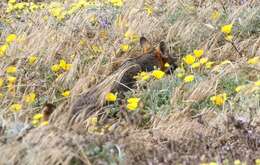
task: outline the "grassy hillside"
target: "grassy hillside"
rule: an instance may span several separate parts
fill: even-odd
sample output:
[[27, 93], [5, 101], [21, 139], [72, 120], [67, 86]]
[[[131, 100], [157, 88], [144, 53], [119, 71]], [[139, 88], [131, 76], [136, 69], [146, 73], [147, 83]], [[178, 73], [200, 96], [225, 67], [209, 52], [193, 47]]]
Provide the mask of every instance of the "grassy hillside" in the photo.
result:
[[[89, 0], [39, 1], [5, 0], [0, 2], [0, 118], [0, 164], [24, 164], [28, 165], [41, 164], [66, 164], [70, 165], [87, 164], [191, 164], [260, 165], [260, 3], [256, 0], [239, 0], [235, 1], [221, 0], [168, 0], [105, 0], [93, 1]], [[137, 82], [134, 88], [124, 93], [124, 98], [115, 93], [110, 93], [113, 84], [118, 82], [120, 75], [127, 69], [120, 66], [129, 59], [144, 55], [138, 39], [143, 36], [149, 40], [151, 47], [158, 48], [160, 41], [165, 41], [170, 55], [175, 59], [178, 66], [171, 74], [166, 74], [158, 68], [151, 72], [144, 72], [136, 76]], [[85, 98], [91, 102], [84, 106], [78, 117], [71, 122], [70, 109], [85, 92], [92, 93]], [[46, 120], [46, 111], [50, 106], [55, 106], [54, 111]]]

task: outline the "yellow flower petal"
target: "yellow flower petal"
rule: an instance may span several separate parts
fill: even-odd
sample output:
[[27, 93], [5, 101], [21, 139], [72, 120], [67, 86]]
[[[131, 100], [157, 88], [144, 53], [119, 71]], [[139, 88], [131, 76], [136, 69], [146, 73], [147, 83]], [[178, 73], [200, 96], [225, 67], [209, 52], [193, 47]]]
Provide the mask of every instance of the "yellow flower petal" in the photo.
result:
[[230, 41], [234, 40], [233, 39], [233, 35], [227, 35], [226, 37], [225, 35], [225, 40]]
[[94, 117], [90, 117], [87, 121], [90, 125], [95, 126], [97, 125], [98, 119], [95, 115]]
[[161, 79], [165, 76], [165, 72], [164, 72], [160, 70], [155, 70], [152, 72], [152, 76], [156, 78], [157, 79]]
[[0, 87], [2, 87], [4, 83], [4, 81], [1, 77], [0, 79]]
[[150, 16], [151, 16], [153, 12], [153, 8], [151, 6], [147, 6], [145, 7], [144, 8], [144, 9], [149, 17]]
[[201, 58], [199, 61], [199, 63], [203, 65], [207, 63], [208, 62], [208, 58]]
[[127, 105], [127, 109], [131, 111], [137, 110], [138, 107], [138, 103], [128, 103]]
[[33, 55], [32, 55], [28, 57], [28, 61], [30, 65], [33, 65], [36, 61], [37, 60], [37, 56]]
[[260, 80], [259, 80], [255, 82], [255, 85], [260, 87]]
[[207, 62], [205, 66], [206, 66], [207, 69], [211, 69], [213, 64], [216, 62], [208, 61], [210, 62]]
[[191, 65], [194, 63], [196, 59], [195, 58], [195, 57], [190, 54], [186, 55], [183, 59], [186, 64]]
[[3, 57], [5, 54], [9, 46], [7, 45], [9, 44], [5, 44], [1, 46], [0, 47], [0, 57]]
[[112, 93], [113, 92], [108, 92], [110, 93], [106, 94], [105, 99], [106, 101], [111, 102], [115, 102], [117, 98], [117, 95]]
[[237, 86], [235, 89], [235, 90], [238, 94], [241, 90], [245, 89], [246, 86], [244, 85], [240, 85], [241, 86]]
[[16, 77], [10, 76], [7, 77], [8, 82], [12, 84], [16, 82]]
[[224, 104], [227, 99], [227, 97], [226, 93], [222, 93], [224, 94], [215, 95], [217, 96], [213, 96], [209, 99], [211, 100], [213, 104], [220, 106]]
[[246, 62], [249, 64], [250, 64], [254, 65], [260, 62], [260, 57], [258, 56], [256, 57], [251, 58]]
[[141, 98], [133, 97], [126, 100], [128, 101], [126, 102], [131, 103], [139, 103], [140, 99]]
[[195, 75], [189, 75], [185, 77], [184, 80], [185, 83], [189, 83], [193, 81], [195, 77], [193, 76]]
[[47, 121], [45, 121], [41, 123], [40, 126], [45, 126], [49, 125], [49, 122]]
[[7, 36], [6, 41], [8, 44], [14, 41], [15, 39], [16, 41], [17, 35], [15, 34], [11, 34]]
[[109, 0], [110, 3], [115, 6], [120, 7], [123, 5], [123, 0]]
[[36, 95], [33, 91], [32, 93], [29, 93], [29, 94], [25, 96], [25, 102], [29, 104], [31, 104], [35, 101], [36, 97]]
[[51, 69], [53, 72], [57, 72], [61, 69], [60, 65], [56, 64], [52, 66]]
[[146, 72], [140, 72], [142, 73], [138, 73], [138, 75], [134, 76], [135, 79], [141, 81], [145, 81], [149, 79], [150, 79], [151, 75], [150, 73]]
[[14, 112], [18, 112], [22, 109], [22, 105], [17, 103], [16, 104], [12, 104], [10, 108], [10, 110]]
[[43, 114], [39, 113], [38, 113], [33, 116], [33, 120], [41, 120], [43, 118]]
[[70, 95], [70, 91], [68, 90], [66, 91], [64, 91], [61, 95], [65, 97], [69, 97]]
[[32, 120], [31, 124], [36, 127], [37, 125], [38, 127], [39, 121], [39, 120]]
[[200, 50], [194, 50], [193, 52], [196, 58], [197, 57], [198, 58], [202, 56], [204, 52], [204, 50], [202, 49], [198, 49]]
[[212, 21], [216, 21], [220, 18], [220, 14], [221, 15], [219, 11], [215, 10], [214, 10], [211, 15], [211, 19]]
[[225, 33], [226, 34], [230, 34], [232, 30], [233, 26], [233, 24], [228, 24], [221, 27], [221, 32]]
[[16, 73], [17, 70], [15, 66], [10, 66], [6, 68], [6, 72], [10, 74], [11, 73]]
[[170, 66], [170, 64], [169, 63], [165, 63], [164, 66], [165, 68], [169, 68]]
[[200, 67], [201, 64], [198, 62], [194, 63], [190, 66], [195, 69]]
[[220, 65], [232, 64], [232, 62], [228, 60], [226, 60], [222, 62], [221, 61]]
[[128, 52], [129, 50], [129, 45], [127, 44], [122, 44], [121, 43], [120, 48], [123, 52]]

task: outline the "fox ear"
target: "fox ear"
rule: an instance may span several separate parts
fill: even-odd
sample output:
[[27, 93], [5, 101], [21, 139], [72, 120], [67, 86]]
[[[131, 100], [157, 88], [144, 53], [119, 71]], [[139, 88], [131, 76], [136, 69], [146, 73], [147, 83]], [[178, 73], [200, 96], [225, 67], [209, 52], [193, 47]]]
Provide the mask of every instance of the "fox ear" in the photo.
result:
[[159, 45], [159, 49], [160, 51], [163, 55], [167, 55], [167, 47], [164, 41], [161, 41]]
[[140, 36], [140, 44], [143, 49], [143, 52], [146, 53], [147, 53], [150, 48], [151, 48], [151, 44], [150, 43], [146, 38], [142, 36], [141, 38]]

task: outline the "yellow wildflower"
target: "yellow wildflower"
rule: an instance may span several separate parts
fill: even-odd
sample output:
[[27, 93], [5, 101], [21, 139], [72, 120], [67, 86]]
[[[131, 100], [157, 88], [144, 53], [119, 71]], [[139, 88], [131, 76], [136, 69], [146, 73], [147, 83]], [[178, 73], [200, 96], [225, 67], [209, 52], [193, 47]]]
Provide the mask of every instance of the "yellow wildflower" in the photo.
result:
[[16, 82], [16, 77], [10, 76], [7, 77], [8, 82], [12, 84]]
[[33, 65], [36, 61], [37, 60], [37, 56], [33, 55], [32, 55], [28, 57], [28, 61], [30, 65]]
[[60, 65], [56, 64], [52, 66], [51, 69], [53, 72], [57, 72], [61, 69]]
[[66, 66], [66, 61], [62, 59], [59, 61], [59, 65], [63, 70]]
[[66, 61], [62, 59], [63, 60], [60, 60], [59, 64], [60, 68], [61, 68], [66, 71], [67, 71], [71, 68], [71, 64], [66, 63]]
[[215, 162], [211, 162], [207, 165], [217, 165], [219, 164]]
[[109, 0], [110, 3], [115, 6], [120, 7], [123, 5], [123, 0]]
[[255, 161], [256, 165], [260, 165], [260, 159], [256, 159]]
[[194, 63], [190, 66], [195, 69], [200, 67], [201, 64], [198, 62]]
[[9, 0], [8, 3], [12, 4], [16, 3], [16, 0]]
[[215, 62], [210, 61], [208, 62], [207, 62], [205, 66], [206, 66], [207, 70], [208, 69], [212, 68], [212, 66]]
[[195, 57], [190, 54], [186, 55], [183, 59], [186, 64], [191, 65], [195, 62]]
[[226, 34], [230, 34], [232, 30], [233, 26], [233, 24], [228, 24], [221, 27], [221, 32], [225, 33]]
[[8, 44], [3, 44], [5, 45], [0, 46], [0, 57], [4, 56], [8, 48]]
[[17, 103], [13, 104], [12, 104], [10, 108], [10, 110], [14, 112], [18, 112], [22, 109], [22, 105]]
[[152, 75], [147, 72], [140, 72], [142, 73], [138, 73], [138, 75], [134, 76], [135, 79], [140, 81], [140, 80], [144, 81], [148, 80], [151, 76]]
[[214, 10], [211, 15], [211, 20], [215, 21], [219, 19], [221, 14], [220, 13], [219, 11], [215, 10]]
[[1, 77], [0, 79], [0, 87], [2, 87], [4, 83], [4, 81]]
[[164, 66], [165, 68], [169, 68], [170, 66], [170, 64], [169, 63], [165, 63]]
[[43, 114], [42, 113], [38, 113], [33, 116], [33, 120], [41, 120], [43, 118]]
[[209, 99], [211, 100], [213, 104], [215, 104], [219, 106], [224, 104], [227, 99], [227, 94], [225, 93], [221, 94], [215, 96], [213, 96]]
[[185, 83], [189, 83], [193, 81], [195, 77], [193, 76], [195, 75], [189, 75], [185, 77], [184, 80]]
[[13, 83], [8, 83], [7, 86], [8, 92], [9, 92], [13, 95], [15, 95], [15, 87]]
[[43, 20], [46, 21], [50, 18], [46, 15], [47, 16], [43, 16]]
[[33, 92], [29, 93], [29, 94], [25, 96], [25, 102], [29, 104], [31, 104], [35, 101], [36, 97], [36, 94]]
[[232, 62], [228, 60], [224, 60], [224, 61], [219, 64], [221, 65], [232, 64]]
[[225, 40], [230, 41], [234, 40], [233, 39], [233, 35], [227, 35], [226, 37], [225, 35]]
[[137, 109], [138, 107], [138, 103], [139, 105], [140, 98], [132, 97], [134, 98], [129, 98], [127, 101], [128, 105], [127, 103], [127, 109], [133, 111]]
[[127, 52], [129, 49], [129, 45], [127, 44], [122, 44], [121, 43], [120, 48], [123, 52]]
[[241, 86], [237, 86], [235, 89], [235, 90], [238, 94], [241, 90], [245, 89], [246, 86], [244, 85], [240, 85]]
[[259, 86], [260, 88], [260, 80], [259, 80], [255, 82], [255, 86]]
[[130, 31], [128, 31], [124, 34], [124, 38], [129, 40], [133, 42], [135, 42], [139, 41], [139, 36], [136, 34]]
[[61, 95], [65, 97], [69, 97], [70, 96], [70, 92], [71, 91], [68, 90], [64, 91]]
[[90, 125], [95, 126], [97, 125], [98, 119], [96, 116], [92, 116], [94, 117], [90, 117], [87, 121]]
[[157, 79], [161, 79], [165, 76], [165, 72], [164, 72], [160, 70], [155, 70], [152, 72], [152, 76], [153, 76]]
[[32, 120], [31, 124], [34, 126], [38, 126], [39, 122], [39, 120]]
[[6, 38], [6, 42], [9, 44], [15, 40], [16, 40], [17, 36], [16, 34], [9, 34]]
[[241, 165], [241, 161], [239, 160], [235, 160], [234, 163], [234, 165]]
[[49, 125], [49, 122], [47, 121], [45, 121], [41, 123], [40, 126], [45, 126]]
[[117, 98], [117, 95], [112, 93], [113, 92], [110, 92], [106, 94], [105, 99], [106, 101], [111, 102], [115, 102]]
[[182, 73], [178, 73], [177, 72], [176, 77], [181, 78], [185, 75]]
[[102, 48], [101, 47], [96, 45], [92, 45], [91, 47], [95, 54], [96, 53], [101, 53], [102, 52]]
[[144, 8], [144, 9], [149, 17], [150, 16], [151, 16], [153, 12], [153, 8], [151, 6], [147, 6], [145, 7]]
[[258, 56], [259, 57], [254, 57], [249, 59], [247, 62], [249, 64], [255, 65], [256, 64], [260, 62], [260, 57]]
[[199, 63], [203, 65], [207, 63], [208, 62], [208, 58], [201, 58], [199, 61]]
[[6, 72], [10, 74], [11, 73], [15, 73], [17, 70], [15, 66], [10, 66], [6, 68]]
[[197, 57], [198, 58], [202, 56], [204, 52], [204, 50], [202, 49], [198, 49], [200, 50], [194, 50], [193, 52], [196, 58]]

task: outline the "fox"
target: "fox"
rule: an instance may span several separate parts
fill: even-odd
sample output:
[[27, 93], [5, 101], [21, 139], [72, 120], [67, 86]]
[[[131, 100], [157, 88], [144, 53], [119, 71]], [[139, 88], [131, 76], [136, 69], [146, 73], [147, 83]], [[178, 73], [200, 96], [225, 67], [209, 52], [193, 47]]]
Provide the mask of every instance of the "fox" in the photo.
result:
[[[115, 86], [112, 90], [112, 92], [115, 92], [120, 93], [125, 92], [132, 88], [135, 84], [136, 80], [134, 77], [139, 73], [144, 71], [145, 72], [150, 72], [154, 70], [154, 68], [159, 68], [163, 71], [169, 74], [170, 73], [177, 67], [176, 63], [177, 59], [170, 55], [165, 42], [163, 41], [160, 42], [159, 47], [155, 48], [152, 47], [150, 43], [145, 37], [141, 37], [140, 40], [140, 44], [143, 50], [143, 54], [140, 55], [135, 58], [127, 60], [125, 63], [123, 63], [121, 67], [127, 64], [133, 66], [127, 70], [124, 74], [119, 82]], [[166, 63], [170, 64], [169, 68], [164, 67]]]
[[[121, 97], [124, 97], [124, 93], [135, 87], [136, 81], [137, 81], [134, 77], [139, 73], [143, 71], [148, 72], [153, 71], [155, 67], [163, 71], [167, 74], [170, 74], [177, 66], [177, 59], [174, 55], [170, 54], [170, 52], [165, 42], [161, 41], [157, 47], [152, 47], [150, 42], [146, 38], [142, 36], [138, 42], [143, 50], [142, 54], [128, 60], [127, 60], [122, 64], [105, 79], [84, 93], [74, 101], [70, 109], [71, 113], [71, 117], [83, 111], [84, 111], [84, 116], [88, 114], [93, 112], [95, 108], [99, 108], [105, 105], [104, 101], [105, 93], [111, 92], [116, 93]], [[171, 66], [166, 68], [165, 65], [167, 63]]]

